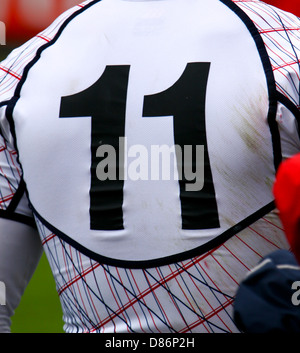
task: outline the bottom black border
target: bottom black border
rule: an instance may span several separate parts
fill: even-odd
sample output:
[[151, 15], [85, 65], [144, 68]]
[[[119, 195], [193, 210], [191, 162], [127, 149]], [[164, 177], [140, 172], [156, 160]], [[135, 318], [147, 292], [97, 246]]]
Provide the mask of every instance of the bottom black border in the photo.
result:
[[191, 250], [181, 253], [157, 259], [142, 261], [128, 261], [115, 259], [104, 256], [94, 252], [88, 249], [56, 228], [45, 220], [36, 210], [32, 205], [30, 206], [35, 216], [43, 225], [60, 238], [83, 254], [100, 263], [121, 268], [140, 269], [159, 267], [186, 260], [203, 254], [222, 244], [226, 241], [270, 212], [275, 209], [275, 203], [273, 201], [268, 204], [221, 234], [205, 244]]
[[35, 229], [36, 229], [36, 224], [34, 218], [29, 216], [25, 216], [25, 215], [12, 212], [5, 210], [0, 210], [0, 218], [6, 219], [22, 223], [27, 225]]

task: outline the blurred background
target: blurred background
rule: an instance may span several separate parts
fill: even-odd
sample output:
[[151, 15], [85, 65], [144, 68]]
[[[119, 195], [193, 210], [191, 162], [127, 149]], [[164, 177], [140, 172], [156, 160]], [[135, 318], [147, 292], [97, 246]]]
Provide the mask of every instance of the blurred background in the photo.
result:
[[[62, 314], [58, 297], [55, 288], [54, 280], [47, 261], [44, 254], [40, 263], [22, 299], [21, 304], [17, 310], [12, 320], [12, 332], [19, 333], [59, 333], [63, 332]], [[0, 57], [0, 61], [4, 59], [12, 49], [20, 45], [47, 27], [57, 17], [64, 11], [73, 6], [83, 2], [78, 0], [0, 0], [0, 20], [6, 27], [5, 46], [1, 37], [0, 40]], [[300, 0], [264, 0], [268, 3], [300, 16]]]
[[4, 22], [6, 26], [6, 35], [7, 43], [13, 43], [15, 44], [24, 42], [44, 29], [60, 14], [67, 9], [83, 1], [77, 0], [0, 0], [0, 21]]
[[[74, 0], [0, 0], [0, 20], [6, 25], [6, 39], [8, 44], [18, 44], [24, 42], [44, 29], [60, 14], [67, 9], [84, 1]], [[265, 0], [265, 2], [300, 16], [300, 0]]]

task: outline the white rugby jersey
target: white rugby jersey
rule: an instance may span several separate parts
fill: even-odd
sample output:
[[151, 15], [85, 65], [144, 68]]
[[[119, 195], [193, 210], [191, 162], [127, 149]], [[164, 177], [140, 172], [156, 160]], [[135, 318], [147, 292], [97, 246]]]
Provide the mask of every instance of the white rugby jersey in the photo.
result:
[[258, 1], [202, 0], [169, 0], [157, 1], [99, 0], [85, 2], [67, 11], [46, 30], [12, 53], [0, 66], [0, 112], [2, 137], [1, 160], [1, 216], [37, 226], [55, 278], [63, 309], [66, 332], [197, 332], [236, 331], [230, 311], [238, 280], [262, 256], [274, 248], [286, 246], [283, 232], [273, 211], [274, 207], [272, 188], [276, 170], [281, 160], [300, 151], [298, 126], [299, 112], [299, 18]]

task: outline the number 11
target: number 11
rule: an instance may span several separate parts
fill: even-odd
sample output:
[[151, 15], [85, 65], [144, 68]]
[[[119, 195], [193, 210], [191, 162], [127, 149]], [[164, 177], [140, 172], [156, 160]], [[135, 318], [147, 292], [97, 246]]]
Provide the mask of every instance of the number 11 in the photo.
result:
[[[92, 230], [116, 230], [123, 229], [123, 196], [124, 180], [98, 180], [96, 173], [96, 168], [101, 158], [95, 156], [100, 142], [114, 147], [117, 156], [119, 156], [119, 137], [125, 137], [126, 102], [130, 70], [130, 65], [121, 65], [119, 66], [107, 66], [103, 74], [92, 86], [81, 92], [70, 96], [61, 97], [60, 118], [90, 117], [92, 125], [91, 148], [91, 177], [90, 200], [90, 225]], [[196, 170], [196, 145], [204, 145], [204, 185], [202, 189], [197, 191], [187, 191], [186, 185], [192, 181], [187, 181], [184, 177], [179, 180], [182, 225], [182, 229], [205, 229], [216, 228], [220, 227], [216, 199], [207, 146], [205, 115], [206, 92], [210, 67], [210, 63], [188, 63], [182, 75], [173, 86], [162, 92], [144, 97], [142, 118], [146, 118], [162, 116], [173, 116], [174, 122], [174, 136], [175, 144], [180, 146], [183, 150], [186, 145], [192, 146], [193, 151], [192, 168]], [[117, 158], [117, 175], [123, 161]], [[185, 164], [184, 158], [181, 163]]]

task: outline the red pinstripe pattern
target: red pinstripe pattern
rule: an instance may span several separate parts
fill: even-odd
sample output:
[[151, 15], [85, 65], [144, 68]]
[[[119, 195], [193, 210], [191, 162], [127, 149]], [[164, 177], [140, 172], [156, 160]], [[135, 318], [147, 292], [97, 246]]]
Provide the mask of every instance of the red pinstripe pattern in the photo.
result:
[[0, 209], [5, 210], [9, 206], [10, 202], [13, 198], [19, 184], [21, 176], [21, 171], [18, 165], [17, 160], [17, 155], [14, 149], [9, 148], [7, 144], [0, 134], [0, 186], [1, 184], [0, 191]]
[[1, 70], [10, 75], [18, 80], [21, 80], [21, 76], [14, 72], [13, 72], [9, 69], [0, 65], [0, 70]]
[[48, 38], [42, 35], [37, 35], [37, 38], [40, 38], [47, 42], [50, 42], [51, 38]]
[[[265, 45], [270, 57], [272, 66], [275, 76], [277, 90], [293, 102], [300, 109], [299, 94], [299, 78], [300, 80], [299, 68], [300, 64], [299, 59], [299, 48], [292, 44], [299, 42], [300, 36], [300, 29], [299, 22], [295, 16], [277, 9], [262, 2], [256, 1], [234, 1], [252, 20], [255, 24], [264, 41]], [[286, 82], [290, 83], [287, 86]], [[285, 82], [284, 86], [282, 82]]]
[[276, 214], [272, 213], [257, 222], [222, 245], [200, 256], [178, 263], [151, 269], [138, 270], [119, 268], [98, 263], [88, 258], [50, 232], [38, 221], [38, 225], [48, 259], [55, 275], [59, 295], [63, 304], [65, 315], [68, 319], [65, 328], [68, 333], [78, 330], [82, 332], [223, 332], [236, 332], [237, 330], [231, 318], [231, 314], [235, 291], [241, 278], [266, 254], [278, 248], [287, 248], [287, 244]]
[[[74, 284], [78, 281], [82, 279], [82, 277], [84, 277], [92, 271], [93, 271], [100, 265], [98, 264], [94, 264], [96, 265], [92, 265], [88, 268], [84, 270], [84, 271], [77, 275], [75, 274], [74, 278], [64, 285], [64, 286], [59, 289], [58, 294], [60, 295], [68, 288]], [[53, 238], [54, 237], [50, 238], [53, 239]]]

